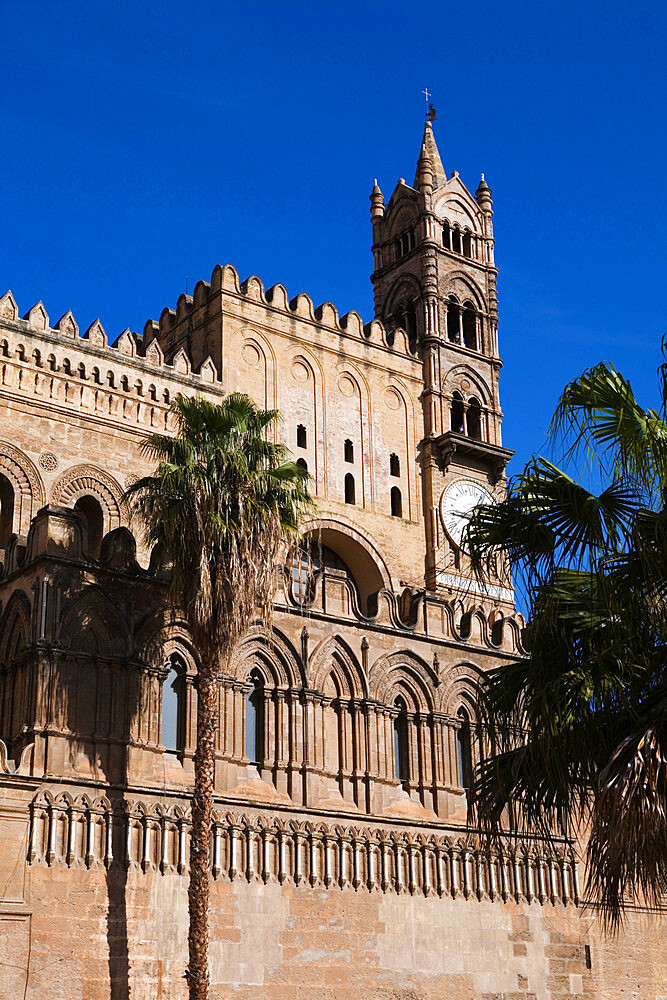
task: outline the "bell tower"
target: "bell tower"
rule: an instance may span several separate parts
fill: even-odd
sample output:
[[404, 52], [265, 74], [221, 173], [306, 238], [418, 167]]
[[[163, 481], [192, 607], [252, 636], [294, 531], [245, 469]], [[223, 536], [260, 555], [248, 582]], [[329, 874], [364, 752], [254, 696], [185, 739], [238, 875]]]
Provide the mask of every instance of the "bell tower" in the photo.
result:
[[426, 549], [425, 580], [427, 588], [453, 595], [480, 590], [480, 599], [512, 605], [512, 590], [499, 584], [482, 592], [471, 576], [468, 559], [460, 543], [467, 511], [476, 504], [503, 497], [505, 466], [513, 453], [502, 447], [498, 381], [502, 364], [498, 350], [498, 321], [491, 192], [482, 175], [474, 197], [454, 170], [448, 179], [434, 136], [431, 120], [426, 121], [413, 186], [400, 178], [386, 207], [377, 181], [370, 196], [373, 237], [375, 313], [391, 334], [404, 328], [410, 348], [423, 364], [423, 435], [418, 454], [422, 474]]

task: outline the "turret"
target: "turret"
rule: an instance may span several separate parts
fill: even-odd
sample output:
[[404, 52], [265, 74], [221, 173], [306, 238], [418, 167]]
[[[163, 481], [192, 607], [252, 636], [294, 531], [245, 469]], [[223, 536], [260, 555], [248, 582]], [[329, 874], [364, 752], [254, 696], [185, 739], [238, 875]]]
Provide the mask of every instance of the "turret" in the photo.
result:
[[485, 214], [492, 214], [492, 200], [491, 196], [492, 192], [485, 180], [484, 174], [482, 172], [480, 182], [475, 194], [477, 202], [482, 210]]

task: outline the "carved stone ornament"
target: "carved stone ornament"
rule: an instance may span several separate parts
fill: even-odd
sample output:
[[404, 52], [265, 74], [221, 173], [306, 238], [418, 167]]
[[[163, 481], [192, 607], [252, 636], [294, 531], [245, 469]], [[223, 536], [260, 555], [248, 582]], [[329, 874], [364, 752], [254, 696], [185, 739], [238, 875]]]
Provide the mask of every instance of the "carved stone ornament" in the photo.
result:
[[39, 464], [42, 469], [49, 472], [55, 471], [58, 467], [58, 459], [52, 452], [43, 452], [39, 459]]

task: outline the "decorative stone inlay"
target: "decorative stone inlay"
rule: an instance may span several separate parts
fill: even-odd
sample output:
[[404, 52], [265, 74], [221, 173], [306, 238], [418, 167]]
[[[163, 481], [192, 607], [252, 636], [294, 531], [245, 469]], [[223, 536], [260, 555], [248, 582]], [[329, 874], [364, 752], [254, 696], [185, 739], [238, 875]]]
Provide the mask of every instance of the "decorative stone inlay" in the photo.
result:
[[43, 452], [39, 459], [39, 464], [42, 469], [50, 472], [55, 471], [58, 467], [58, 459], [52, 452]]

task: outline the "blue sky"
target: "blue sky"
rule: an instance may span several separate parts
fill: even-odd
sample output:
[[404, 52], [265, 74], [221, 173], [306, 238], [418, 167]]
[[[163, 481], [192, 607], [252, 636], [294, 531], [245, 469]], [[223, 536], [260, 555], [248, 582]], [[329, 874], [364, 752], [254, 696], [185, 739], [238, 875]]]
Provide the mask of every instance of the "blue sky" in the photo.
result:
[[83, 330], [98, 314], [111, 339], [127, 326], [137, 330], [201, 278], [208, 278], [215, 263], [234, 263], [242, 277], [257, 272], [267, 286], [281, 280], [291, 295], [306, 290], [316, 302], [332, 299], [341, 313], [355, 307], [365, 319], [372, 316], [369, 192], [376, 175], [387, 198], [400, 175], [412, 181], [423, 125], [423, 88], [428, 85], [438, 112], [436, 135], [446, 171], [457, 169], [473, 192], [482, 170], [493, 190], [499, 287], [504, 443], [517, 451], [513, 472], [541, 445], [561, 385], [592, 363], [610, 359], [627, 374], [644, 403], [656, 405], [660, 337], [667, 329], [664, 287], [666, 248], [665, 7], [658, 3], [483, 2], [441, 3], [128, 3], [0, 1], [0, 31], [5, 40], [0, 75], [2, 222], [0, 229], [0, 286], [12, 288], [22, 314], [41, 298], [53, 322], [70, 307]]

